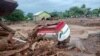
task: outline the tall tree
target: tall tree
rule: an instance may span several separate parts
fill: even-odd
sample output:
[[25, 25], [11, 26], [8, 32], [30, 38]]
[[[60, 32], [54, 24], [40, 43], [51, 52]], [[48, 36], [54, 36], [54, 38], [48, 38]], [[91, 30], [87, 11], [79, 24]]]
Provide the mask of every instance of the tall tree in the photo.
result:
[[25, 20], [24, 17], [24, 12], [22, 10], [18, 9], [16, 9], [11, 15], [5, 16], [3, 17], [7, 20], [14, 21], [18, 21]]
[[93, 9], [92, 11], [92, 15], [98, 17], [100, 16], [100, 8], [98, 9]]
[[82, 16], [86, 17], [90, 15], [91, 11], [89, 10], [92, 8], [86, 8], [86, 6], [87, 5], [83, 4], [80, 9], [83, 11], [83, 15]]
[[63, 17], [70, 17], [69, 11], [67, 9], [64, 13], [63, 11]]
[[79, 9], [81, 8], [74, 6], [76, 7], [71, 7], [69, 11], [69, 13], [71, 16], [72, 17], [80, 17], [83, 13], [82, 9]]

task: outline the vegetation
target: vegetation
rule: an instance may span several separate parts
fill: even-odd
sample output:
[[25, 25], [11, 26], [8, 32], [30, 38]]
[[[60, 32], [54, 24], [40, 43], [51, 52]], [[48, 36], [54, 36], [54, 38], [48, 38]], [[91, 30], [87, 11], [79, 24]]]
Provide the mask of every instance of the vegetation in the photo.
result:
[[[33, 16], [33, 13], [29, 13], [25, 16], [24, 12], [22, 10], [18, 9], [16, 9], [12, 14], [5, 16], [3, 16], [3, 18], [9, 21], [19, 21], [28, 20], [32, 20]], [[2, 17], [1, 16], [1, 18], [2, 18]]]
[[11, 21], [20, 21], [25, 20], [24, 16], [24, 12], [22, 10], [18, 9], [16, 9], [13, 13], [7, 16], [4, 16], [5, 19]]
[[[51, 16], [55, 17], [64, 18], [70, 18], [74, 17], [72, 18], [86, 17], [100, 17], [100, 8], [93, 9], [89, 8], [88, 9], [84, 3], [81, 7], [77, 7], [77, 6], [72, 7], [68, 10], [66, 10], [63, 12], [59, 12], [55, 11], [50, 13], [51, 15]], [[33, 13], [28, 13], [26, 16], [23, 11], [19, 9], [16, 9], [13, 13], [7, 16], [4, 16], [3, 18], [10, 21], [17, 21], [28, 20], [32, 20], [33, 16]]]
[[27, 16], [29, 19], [30, 20], [34, 19], [33, 18], [33, 13], [28, 13]]
[[100, 8], [95, 9], [87, 8], [85, 4], [84, 3], [81, 7], [77, 7], [77, 6], [72, 7], [68, 10], [65, 10], [65, 12], [60, 12], [60, 13], [56, 11], [55, 13], [55, 11], [51, 13], [52, 16], [57, 17], [63, 18], [68, 17], [66, 18], [71, 17], [75, 17], [73, 18], [80, 17], [100, 17]]

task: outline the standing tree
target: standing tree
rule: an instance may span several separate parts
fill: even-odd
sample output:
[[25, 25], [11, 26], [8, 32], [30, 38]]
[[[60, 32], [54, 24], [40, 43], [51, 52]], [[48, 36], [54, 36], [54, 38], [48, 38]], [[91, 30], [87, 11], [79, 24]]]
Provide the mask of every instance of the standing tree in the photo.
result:
[[82, 10], [83, 14], [82, 16], [85, 17], [87, 17], [91, 15], [91, 13], [90, 8], [86, 8], [86, 6], [87, 5], [83, 4], [80, 9]]
[[68, 10], [67, 9], [64, 13], [63, 11], [63, 17], [71, 17], [71, 16]]
[[30, 20], [34, 19], [33, 18], [33, 13], [28, 13], [27, 16], [29, 19]]
[[56, 17], [60, 16], [57, 14], [59, 13], [55, 11], [51, 13], [50, 12], [51, 16]]
[[98, 9], [93, 9], [92, 11], [92, 15], [98, 17], [100, 16], [100, 8]]
[[71, 16], [72, 17], [80, 17], [83, 13], [82, 9], [78, 7], [71, 7], [69, 11], [69, 13]]
[[24, 12], [22, 10], [18, 9], [16, 9], [12, 14], [8, 16], [4, 16], [5, 19], [11, 21], [20, 21], [25, 20], [24, 16]]

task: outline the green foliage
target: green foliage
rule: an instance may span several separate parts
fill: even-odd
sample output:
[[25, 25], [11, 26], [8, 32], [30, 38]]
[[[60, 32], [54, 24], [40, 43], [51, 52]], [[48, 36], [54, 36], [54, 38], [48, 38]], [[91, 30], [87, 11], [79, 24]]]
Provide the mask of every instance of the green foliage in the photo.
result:
[[86, 5], [84, 4], [80, 7], [82, 8], [86, 8]]
[[22, 10], [18, 9], [16, 9], [13, 13], [7, 16], [4, 16], [5, 19], [11, 21], [20, 21], [25, 20], [24, 16], [24, 12]]
[[95, 16], [99, 17], [100, 15], [100, 8], [98, 9], [93, 9], [92, 11], [92, 15]]
[[81, 8], [75, 7], [71, 7], [73, 8], [70, 8], [69, 12], [72, 17], [78, 17], [83, 14], [83, 10]]
[[72, 7], [68, 10], [67, 10], [64, 12], [60, 12], [60, 13], [56, 11], [55, 11], [50, 14], [54, 16], [55, 17], [59, 17], [64, 18], [68, 17], [66, 18], [71, 17], [75, 17], [73, 18], [78, 17], [95, 17], [93, 16], [98, 17], [100, 17], [100, 8], [91, 10], [91, 8], [87, 8], [85, 4], [84, 3], [81, 7], [77, 7], [77, 6]]
[[66, 18], [71, 17], [71, 15], [72, 15], [70, 11], [66, 10], [67, 11], [63, 12], [63, 17], [68, 17]]
[[27, 16], [28, 19], [29, 17], [31, 21], [33, 18], [33, 13], [28, 13]]
[[[80, 17], [100, 17], [100, 8], [92, 9], [91, 11], [91, 8], [87, 8], [85, 4], [84, 3], [81, 7], [77, 7], [77, 6], [72, 7], [68, 10], [66, 10], [63, 12], [59, 12], [55, 11], [50, 13], [52, 17], [66, 18], [75, 17], [73, 18]], [[7, 16], [4, 16], [5, 19], [11, 21], [20, 21], [28, 19], [26, 20], [32, 20], [33, 16], [33, 13], [29, 13], [25, 16], [24, 17], [24, 12], [22, 10], [18, 9], [16, 9], [13, 13]]]
[[57, 11], [50, 13], [52, 17], [55, 17], [64, 18], [64, 13], [62, 12], [55, 12]]
[[55, 12], [50, 13], [52, 17], [58, 17], [58, 15], [59, 17], [58, 12], [54, 11]]
[[63, 18], [63, 12], [58, 12], [58, 14], [59, 18]]

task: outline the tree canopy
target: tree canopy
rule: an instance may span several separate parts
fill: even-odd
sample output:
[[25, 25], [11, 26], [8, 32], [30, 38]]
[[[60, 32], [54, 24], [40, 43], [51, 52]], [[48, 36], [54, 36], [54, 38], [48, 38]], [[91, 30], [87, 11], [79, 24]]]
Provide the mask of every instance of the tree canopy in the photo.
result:
[[[90, 9], [92, 8], [87, 8], [85, 4], [81, 5], [83, 6], [77, 7], [79, 6], [74, 6], [70, 8], [69, 9], [62, 12], [54, 11], [50, 13], [52, 17], [66, 18], [70, 18], [74, 17], [72, 18], [85, 17], [100, 17], [100, 8]], [[23, 11], [19, 9], [16, 9], [13, 13], [7, 16], [4, 16], [3, 18], [10, 21], [20, 21], [28, 19], [28, 20], [32, 20], [33, 16], [33, 13], [27, 13], [27, 15], [25, 15]]]
[[[59, 12], [55, 11], [57, 12], [53, 12], [50, 14], [56, 17], [58, 16], [59, 17], [65, 18], [66, 17], [75, 17], [73, 18], [78, 17], [100, 17], [100, 8], [93, 9], [89, 8], [88, 9], [84, 3], [81, 7], [75, 6], [70, 8], [70, 9], [63, 11], [65, 12], [60, 13], [60, 14], [59, 16]], [[64, 16], [61, 16], [62, 15]]]
[[33, 18], [33, 13], [29, 13], [28, 12], [27, 17], [30, 18], [31, 21]]
[[4, 16], [5, 19], [11, 21], [20, 21], [25, 20], [24, 16], [24, 12], [22, 10], [18, 9], [16, 9], [13, 13], [7, 16]]

